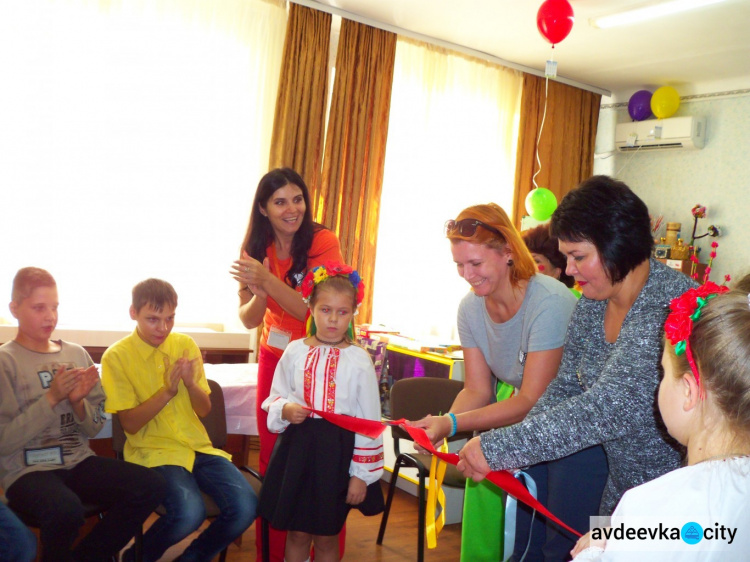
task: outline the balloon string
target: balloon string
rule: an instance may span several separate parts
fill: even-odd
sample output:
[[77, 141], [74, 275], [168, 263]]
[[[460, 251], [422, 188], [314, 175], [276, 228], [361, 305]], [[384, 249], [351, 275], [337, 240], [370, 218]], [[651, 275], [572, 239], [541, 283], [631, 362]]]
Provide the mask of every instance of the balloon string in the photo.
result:
[[536, 177], [541, 171], [542, 166], [539, 155], [539, 145], [541, 138], [543, 130], [546, 117], [547, 106], [548, 90], [549, 77], [545, 77], [545, 94], [544, 107], [543, 114], [540, 126], [539, 134], [537, 138], [536, 147], [536, 159], [538, 168], [532, 177], [532, 183], [535, 188], [539, 188], [536, 181]]

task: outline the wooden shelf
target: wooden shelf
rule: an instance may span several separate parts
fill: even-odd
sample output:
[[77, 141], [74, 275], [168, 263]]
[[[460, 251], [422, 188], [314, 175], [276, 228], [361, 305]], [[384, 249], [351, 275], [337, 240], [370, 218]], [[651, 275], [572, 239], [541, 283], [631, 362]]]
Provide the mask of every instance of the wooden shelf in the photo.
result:
[[[669, 267], [681, 272], [690, 277], [692, 262], [688, 260], [676, 260], [657, 258], [657, 261], [665, 264]], [[697, 281], [702, 282], [706, 267], [706, 264], [700, 263], [697, 266]]]

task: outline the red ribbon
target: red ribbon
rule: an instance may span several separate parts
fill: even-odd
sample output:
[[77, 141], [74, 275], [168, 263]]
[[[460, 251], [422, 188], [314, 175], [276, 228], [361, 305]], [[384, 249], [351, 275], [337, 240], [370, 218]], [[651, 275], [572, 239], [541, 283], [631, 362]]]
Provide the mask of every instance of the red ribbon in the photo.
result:
[[[316, 410], [308, 408], [312, 412], [333, 424], [353, 432], [361, 434], [373, 439], [379, 437], [389, 425], [399, 426], [409, 434], [415, 442], [432, 454], [452, 465], [456, 465], [460, 459], [456, 453], [445, 453], [435, 450], [424, 429], [406, 425], [406, 420], [402, 419], [382, 422]], [[535, 498], [528, 491], [509, 471], [492, 471], [485, 476], [491, 482], [509, 494], [563, 527], [580, 538], [581, 534], [560, 520]]]

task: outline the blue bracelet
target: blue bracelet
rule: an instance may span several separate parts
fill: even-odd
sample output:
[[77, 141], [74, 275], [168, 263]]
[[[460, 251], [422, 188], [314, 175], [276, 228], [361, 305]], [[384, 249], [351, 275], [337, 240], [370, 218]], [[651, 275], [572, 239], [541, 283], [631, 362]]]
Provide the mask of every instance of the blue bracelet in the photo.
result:
[[454, 436], [457, 432], [457, 420], [455, 414], [449, 411], [446, 415], [450, 417], [452, 424], [451, 432], [450, 433], [447, 437], [449, 438]]

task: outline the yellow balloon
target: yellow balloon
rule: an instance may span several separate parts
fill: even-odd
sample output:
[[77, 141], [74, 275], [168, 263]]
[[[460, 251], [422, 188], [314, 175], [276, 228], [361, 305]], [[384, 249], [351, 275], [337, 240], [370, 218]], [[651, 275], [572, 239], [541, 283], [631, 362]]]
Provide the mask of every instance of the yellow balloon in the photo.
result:
[[670, 117], [678, 110], [680, 103], [680, 98], [679, 93], [672, 87], [668, 86], [664, 86], [657, 89], [653, 94], [651, 98], [651, 108], [652, 112], [658, 119], [662, 119]]

